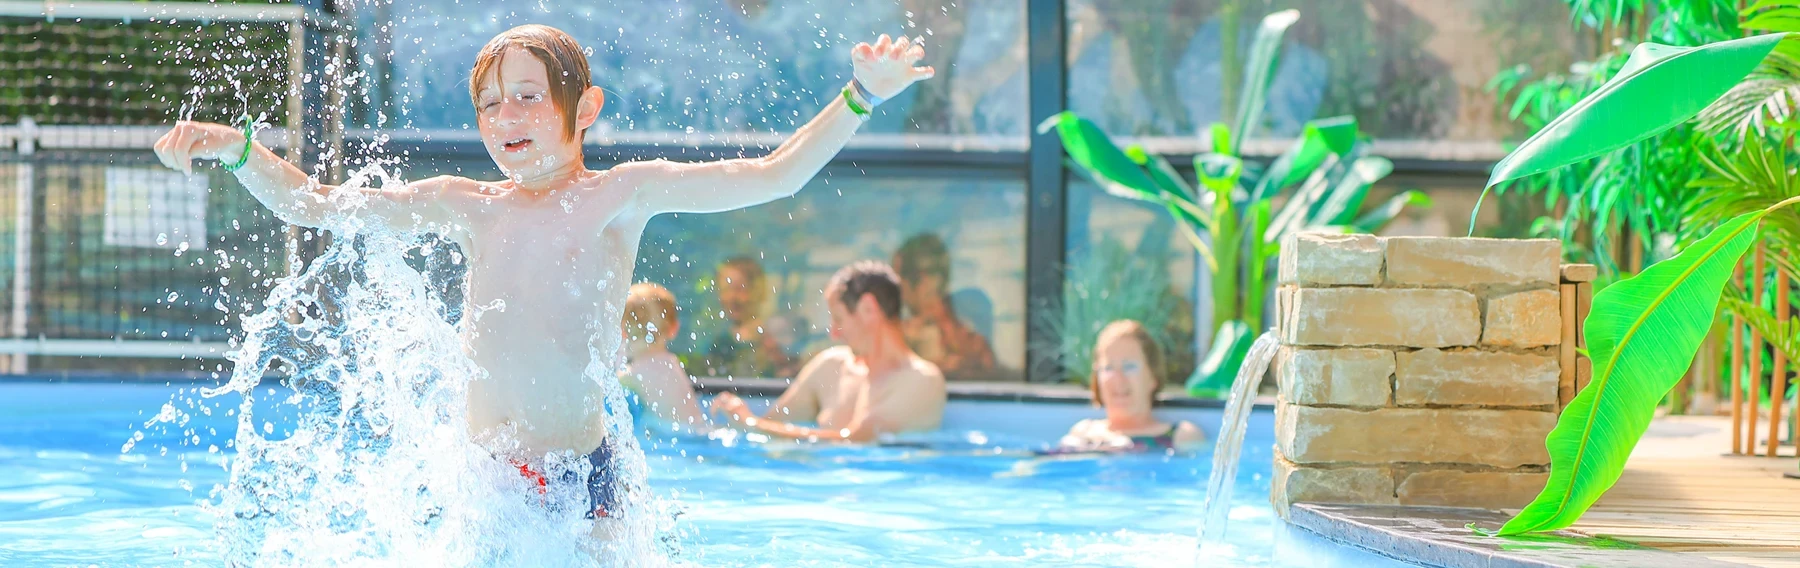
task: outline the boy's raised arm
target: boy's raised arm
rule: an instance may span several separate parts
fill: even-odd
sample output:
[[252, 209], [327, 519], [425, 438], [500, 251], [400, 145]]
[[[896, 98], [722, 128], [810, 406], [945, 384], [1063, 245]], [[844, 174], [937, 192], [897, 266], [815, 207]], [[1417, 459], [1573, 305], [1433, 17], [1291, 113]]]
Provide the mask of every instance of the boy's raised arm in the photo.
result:
[[696, 163], [681, 163], [659, 160], [623, 164], [614, 169], [637, 183], [640, 201], [649, 213], [680, 212], [712, 213], [739, 209], [794, 195], [843, 148], [865, 120], [869, 109], [863, 105], [898, 95], [913, 83], [934, 76], [932, 67], [914, 67], [924, 56], [923, 47], [904, 37], [895, 42], [883, 34], [874, 46], [862, 42], [851, 50], [855, 80], [852, 90], [860, 88], [877, 99], [872, 101], [856, 93], [850, 101], [841, 96], [832, 98], [827, 107], [771, 153], [763, 157]]
[[[191, 174], [193, 159], [212, 159], [227, 164], [243, 163], [232, 172], [251, 194], [286, 223], [309, 227], [320, 227], [336, 207], [326, 198], [338, 187], [319, 183], [260, 143], [248, 141], [241, 131], [228, 126], [211, 123], [180, 121], [154, 145], [155, 153], [165, 166]], [[461, 178], [439, 177], [410, 183], [399, 189], [364, 189], [361, 193], [368, 198], [365, 205], [371, 212], [386, 217], [393, 228], [408, 230], [435, 224], [447, 224], [450, 220], [449, 211], [436, 196]]]

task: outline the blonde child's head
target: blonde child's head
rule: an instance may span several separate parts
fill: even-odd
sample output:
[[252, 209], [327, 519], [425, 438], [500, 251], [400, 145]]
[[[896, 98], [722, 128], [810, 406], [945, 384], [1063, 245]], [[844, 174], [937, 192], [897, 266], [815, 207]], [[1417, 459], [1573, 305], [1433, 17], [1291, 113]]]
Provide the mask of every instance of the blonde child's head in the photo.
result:
[[679, 328], [676, 300], [672, 293], [664, 287], [651, 283], [639, 283], [630, 287], [623, 314], [623, 330], [626, 337], [633, 345], [664, 346], [669, 338], [673, 337]]

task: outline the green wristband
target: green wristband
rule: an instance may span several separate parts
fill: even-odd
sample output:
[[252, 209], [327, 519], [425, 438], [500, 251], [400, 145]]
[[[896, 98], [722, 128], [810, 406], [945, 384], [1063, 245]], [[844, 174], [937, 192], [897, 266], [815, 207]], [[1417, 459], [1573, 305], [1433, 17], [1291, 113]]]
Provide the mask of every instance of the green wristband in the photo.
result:
[[842, 97], [846, 104], [850, 109], [854, 113], [861, 117], [869, 117], [870, 111], [859, 104], [856, 100], [856, 96], [852, 91], [852, 87], [847, 85], [842, 92]]
[[247, 164], [249, 158], [254, 144], [254, 120], [247, 114], [240, 116], [239, 121], [242, 123], [240, 127], [245, 139], [245, 146], [242, 154], [235, 164], [229, 163], [222, 164], [226, 172], [235, 172]]

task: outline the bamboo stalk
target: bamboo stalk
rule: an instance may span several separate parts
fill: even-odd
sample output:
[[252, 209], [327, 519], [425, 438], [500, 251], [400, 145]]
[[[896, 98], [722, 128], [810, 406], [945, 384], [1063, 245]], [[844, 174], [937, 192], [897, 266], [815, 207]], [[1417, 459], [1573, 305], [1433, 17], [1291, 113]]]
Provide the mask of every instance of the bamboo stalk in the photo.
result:
[[[1776, 457], [1780, 439], [1781, 417], [1785, 400], [1787, 366], [1788, 362], [1785, 353], [1778, 348], [1774, 353], [1773, 370], [1771, 379], [1770, 396], [1772, 401], [1769, 425], [1769, 442], [1765, 453], [1766, 457]], [[1787, 274], [1778, 267], [1775, 271], [1775, 310], [1777, 322], [1787, 322], [1791, 313], [1789, 299], [1790, 293]]]
[[[1756, 430], [1759, 413], [1759, 396], [1762, 367], [1761, 356], [1763, 344], [1761, 333], [1752, 328], [1751, 335], [1751, 346], [1747, 354], [1750, 359], [1748, 389], [1746, 403], [1746, 428], [1747, 432], [1742, 454], [1755, 455]], [[1764, 247], [1759, 243], [1755, 252], [1751, 277], [1752, 290], [1751, 303], [1760, 307], [1765, 288], [1763, 276], [1766, 267]]]
[[[1744, 343], [1742, 335], [1743, 322], [1740, 316], [1733, 314], [1730, 318], [1730, 343], [1729, 356], [1731, 368], [1729, 373], [1730, 379], [1729, 387], [1731, 400], [1732, 433], [1731, 454], [1740, 455], [1743, 436], [1743, 404], [1744, 400], [1743, 383]], [[1734, 269], [1732, 281], [1734, 285], [1743, 282], [1744, 268], [1741, 260]]]

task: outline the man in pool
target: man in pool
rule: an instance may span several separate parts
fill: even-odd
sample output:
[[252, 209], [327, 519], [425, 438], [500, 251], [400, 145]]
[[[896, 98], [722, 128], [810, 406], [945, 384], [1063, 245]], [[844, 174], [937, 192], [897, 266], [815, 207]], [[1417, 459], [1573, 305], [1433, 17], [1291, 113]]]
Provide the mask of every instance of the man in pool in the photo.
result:
[[191, 172], [193, 158], [220, 160], [255, 197], [287, 223], [318, 228], [353, 210], [400, 230], [438, 232], [456, 240], [469, 259], [468, 306], [493, 306], [465, 324], [465, 352], [487, 372], [468, 385], [470, 431], [540, 487], [553, 483], [588, 488], [590, 517], [615, 516], [611, 447], [603, 417], [603, 388], [584, 373], [594, 352], [610, 378], [620, 352], [622, 307], [631, 284], [639, 241], [648, 220], [662, 213], [731, 211], [794, 195], [838, 153], [866, 120], [871, 108], [933, 74], [933, 68], [914, 66], [925, 54], [920, 44], [883, 35], [874, 45], [859, 43], [850, 50], [854, 79], [815, 117], [769, 155], [696, 164], [656, 160], [624, 163], [603, 171], [587, 169], [580, 140], [602, 111], [604, 92], [593, 85], [583, 49], [566, 33], [546, 26], [528, 24], [497, 35], [477, 54], [470, 82], [480, 138], [506, 179], [492, 182], [445, 176], [377, 189], [334, 187], [320, 183], [232, 126], [181, 121], [154, 146], [159, 159], [168, 167]]
[[[864, 260], [841, 269], [831, 278], [824, 291], [830, 318], [830, 335], [845, 344], [826, 350], [809, 361], [766, 416], [752, 414], [743, 400], [730, 393], [720, 393], [712, 401], [712, 409], [741, 429], [777, 437], [813, 441], [870, 442], [885, 434], [938, 429], [946, 402], [945, 378], [936, 366], [911, 351], [900, 328], [901, 292], [899, 277], [886, 264]], [[798, 425], [793, 422], [816, 422], [817, 428]]]

